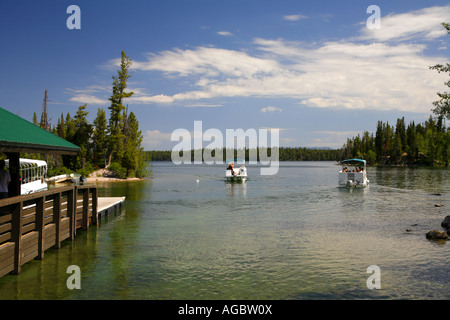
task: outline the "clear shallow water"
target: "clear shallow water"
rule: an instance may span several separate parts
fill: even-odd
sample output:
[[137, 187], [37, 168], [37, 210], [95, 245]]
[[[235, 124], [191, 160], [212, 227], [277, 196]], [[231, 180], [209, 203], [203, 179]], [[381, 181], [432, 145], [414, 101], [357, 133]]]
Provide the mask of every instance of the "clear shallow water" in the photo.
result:
[[[21, 275], [0, 278], [0, 299], [333, 299], [450, 299], [448, 254], [450, 243], [430, 241], [425, 238], [426, 231], [440, 228], [440, 223], [450, 210], [450, 171], [446, 169], [411, 168], [369, 168], [370, 188], [350, 190], [337, 187], [337, 166], [330, 162], [300, 162], [282, 163], [277, 176], [259, 176], [259, 167], [249, 167], [249, 180], [244, 184], [228, 184], [223, 181], [224, 166], [180, 166], [155, 162], [153, 166], [153, 178], [140, 182], [99, 184], [99, 196], [126, 196], [125, 208], [121, 212], [102, 221], [99, 227], [85, 232], [80, 231], [73, 243], [65, 242], [62, 249], [45, 251], [44, 261], [33, 261], [23, 266]], [[81, 290], [67, 290], [67, 267], [73, 264], [81, 268]], [[366, 271], [371, 264], [381, 268], [381, 290], [369, 290], [365, 282], [370, 275]], [[438, 203], [445, 206], [434, 207]]]

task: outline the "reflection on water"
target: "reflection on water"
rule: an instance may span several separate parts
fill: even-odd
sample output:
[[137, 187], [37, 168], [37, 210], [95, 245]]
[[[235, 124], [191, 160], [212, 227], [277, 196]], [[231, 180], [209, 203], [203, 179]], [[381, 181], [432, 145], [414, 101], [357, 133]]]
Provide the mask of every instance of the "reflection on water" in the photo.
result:
[[225, 186], [226, 192], [227, 197], [232, 197], [230, 198], [237, 197], [244, 197], [246, 196], [247, 186], [247, 182], [241, 183], [225, 182]]
[[[226, 183], [223, 179], [223, 166], [175, 166], [169, 163], [153, 163], [153, 179], [136, 182], [99, 184], [99, 196], [126, 196], [125, 209], [101, 221], [100, 226], [78, 234], [74, 243], [64, 242], [63, 249], [46, 251], [44, 261], [34, 261], [24, 266], [21, 275], [0, 278], [0, 298], [5, 299], [372, 299], [446, 299], [450, 297], [447, 281], [450, 271], [448, 264], [449, 244], [430, 241], [425, 238], [426, 231], [439, 228], [450, 204], [449, 169], [369, 168], [370, 187], [360, 189], [337, 188], [337, 166], [329, 162], [283, 163], [277, 176], [259, 176], [259, 168], [248, 166], [249, 180], [245, 183]], [[81, 290], [68, 290], [66, 268], [72, 264], [80, 266], [82, 274]], [[381, 270], [381, 290], [368, 290], [366, 268], [377, 264]], [[445, 206], [434, 207], [437, 202]]]

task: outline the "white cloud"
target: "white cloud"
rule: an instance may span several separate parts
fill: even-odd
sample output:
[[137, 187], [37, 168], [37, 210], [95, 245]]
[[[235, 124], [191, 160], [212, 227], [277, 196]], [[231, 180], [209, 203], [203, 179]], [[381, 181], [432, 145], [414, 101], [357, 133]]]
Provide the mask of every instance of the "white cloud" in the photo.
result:
[[151, 57], [144, 63], [140, 63], [137, 68], [144, 70], [157, 70], [183, 77], [192, 76], [201, 76], [193, 86], [194, 90], [177, 93], [173, 95], [160, 95], [131, 98], [142, 103], [172, 103], [178, 101], [209, 99], [220, 97], [286, 97], [300, 100], [302, 104], [312, 107], [351, 109], [401, 110], [415, 112], [429, 112], [431, 103], [443, 82], [443, 77], [429, 70], [428, 67], [445, 58], [429, 58], [424, 55], [425, 44], [407, 44], [365, 43], [345, 41], [327, 42], [315, 47], [310, 47], [280, 39], [276, 40], [255, 39], [255, 43], [264, 55], [252, 56], [243, 52], [221, 49], [200, 47], [195, 50], [181, 50], [167, 51]]
[[367, 28], [362, 29], [364, 36], [368, 39], [377, 41], [408, 40], [421, 38], [428, 40], [433, 40], [446, 34], [445, 30], [441, 25], [441, 23], [447, 21], [450, 14], [450, 6], [435, 6], [405, 13], [383, 15], [383, 7], [381, 7], [381, 28], [371, 30]]
[[[300, 104], [311, 107], [345, 109], [395, 110], [414, 112], [429, 113], [438, 91], [442, 89], [447, 76], [433, 71], [427, 67], [446, 60], [446, 57], [431, 57], [426, 55], [427, 42], [447, 35], [441, 24], [450, 14], [450, 6], [427, 8], [406, 13], [382, 15], [381, 30], [370, 30], [363, 26], [361, 30], [363, 37], [353, 38], [310, 44], [279, 39], [254, 38], [253, 47], [244, 51], [207, 47], [199, 47], [184, 50], [178, 48], [157, 53], [150, 53], [144, 61], [133, 61], [134, 72], [161, 72], [172, 80], [180, 80], [189, 85], [173, 94], [162, 92], [151, 96], [142, 90], [127, 100], [130, 103], [149, 104], [167, 104], [176, 103], [186, 106], [215, 106], [219, 103], [215, 99], [226, 97], [251, 97], [290, 98], [298, 100]], [[78, 93], [72, 99], [95, 101], [92, 93]], [[279, 111], [267, 106], [261, 112]]]
[[71, 98], [68, 100], [70, 101], [79, 103], [84, 104], [90, 104], [105, 105], [110, 103], [108, 99], [103, 99], [98, 97], [94, 95], [80, 93], [75, 95]]
[[64, 90], [73, 96], [68, 101], [84, 104], [91, 104], [104, 105], [110, 103], [106, 95], [110, 88], [98, 85], [93, 85], [86, 88], [80, 89], [79, 88], [75, 89], [67, 88]]
[[220, 31], [216, 33], [223, 36], [225, 36], [230, 37], [228, 36], [232, 36], [234, 35], [230, 32], [226, 31]]
[[295, 15], [287, 15], [283, 17], [284, 20], [293, 21], [298, 21], [302, 19], [306, 19], [307, 17], [303, 15], [297, 14]]
[[147, 61], [142, 62], [134, 61], [132, 66], [134, 70], [149, 71], [161, 71], [170, 74], [177, 74], [181, 76], [194, 75], [201, 75], [211, 77], [223, 75], [231, 77], [247, 77], [262, 73], [268, 73], [279, 67], [277, 61], [270, 61], [251, 56], [244, 52], [217, 48], [202, 47], [198, 47], [194, 50], [187, 50], [175, 49], [171, 51], [164, 51], [158, 54], [149, 54]]
[[265, 113], [270, 112], [281, 112], [282, 110], [283, 109], [272, 106], [268, 106], [263, 108], [262, 107], [261, 112]]

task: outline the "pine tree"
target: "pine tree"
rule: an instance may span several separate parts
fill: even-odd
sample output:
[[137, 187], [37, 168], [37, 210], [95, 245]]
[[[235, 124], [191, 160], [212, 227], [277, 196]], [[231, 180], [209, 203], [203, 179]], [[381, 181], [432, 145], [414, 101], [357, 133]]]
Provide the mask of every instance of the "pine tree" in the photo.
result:
[[[70, 113], [67, 113], [64, 126], [65, 128], [65, 139], [70, 142], [75, 143], [74, 137], [76, 130], [75, 123], [73, 119], [71, 118]], [[71, 169], [74, 169], [76, 166], [76, 157], [69, 155], [63, 155], [62, 158], [64, 167]]]
[[92, 129], [92, 125], [88, 123], [87, 119], [89, 112], [85, 110], [86, 108], [86, 104], [79, 107], [74, 118], [75, 126], [75, 131], [73, 139], [74, 139], [74, 143], [80, 147], [80, 151], [78, 155], [77, 163], [77, 167], [84, 168], [86, 164], [86, 160], [90, 154], [90, 147], [89, 142], [91, 137]]
[[64, 121], [65, 123], [63, 113], [61, 113], [61, 115], [58, 131], [58, 136], [59, 136], [64, 139], [65, 139], [65, 128]]
[[132, 111], [127, 118], [126, 126], [127, 128], [127, 135], [125, 145], [125, 150], [123, 158], [122, 165], [127, 171], [127, 176], [134, 175], [138, 175], [141, 173], [137, 172], [142, 164], [143, 160], [142, 149], [141, 145], [143, 138], [141, 131], [139, 129], [139, 122]]
[[32, 118], [33, 124], [38, 125], [40, 124], [37, 122], [37, 116], [35, 111], [33, 114], [33, 120]]
[[124, 92], [127, 87], [127, 82], [130, 77], [129, 70], [133, 61], [122, 51], [121, 54], [121, 61], [120, 68], [117, 72], [117, 76], [113, 76], [113, 81], [112, 96], [108, 99], [112, 102], [109, 108], [110, 112], [109, 127], [109, 146], [108, 167], [114, 159], [114, 161], [121, 162], [124, 152], [123, 142], [122, 141], [124, 137], [123, 132], [124, 119], [123, 118], [123, 112], [125, 108], [123, 104], [123, 99], [133, 96], [133, 92]]
[[47, 131], [51, 130], [50, 129], [50, 126], [47, 113], [47, 108], [48, 96], [47, 89], [45, 89], [45, 92], [43, 102], [43, 110], [41, 116], [40, 127]]
[[93, 155], [94, 165], [99, 165], [104, 168], [107, 164], [106, 162], [107, 150], [107, 123], [105, 111], [101, 108], [99, 108], [97, 113], [97, 117], [95, 119], [93, 123], [94, 127], [93, 132], [93, 149], [94, 157]]
[[384, 155], [384, 142], [383, 127], [383, 123], [382, 121], [378, 121], [377, 126], [375, 139], [375, 143], [376, 161], [379, 164]]

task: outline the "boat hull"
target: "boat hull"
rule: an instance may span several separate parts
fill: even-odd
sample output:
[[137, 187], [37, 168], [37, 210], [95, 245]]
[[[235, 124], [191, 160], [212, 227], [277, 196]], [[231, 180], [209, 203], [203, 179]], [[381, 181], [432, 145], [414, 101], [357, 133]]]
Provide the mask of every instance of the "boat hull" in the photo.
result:
[[228, 169], [227, 168], [225, 177], [226, 181], [231, 182], [245, 182], [247, 178], [247, 169], [244, 167], [240, 167], [242, 168], [235, 168], [232, 170]]
[[226, 176], [225, 178], [227, 182], [236, 182], [241, 183], [239, 182], [244, 182], [248, 179], [247, 178], [246, 176]]
[[339, 175], [339, 186], [342, 187], [352, 188], [353, 187], [367, 187], [369, 184], [369, 179], [368, 181], [366, 172], [340, 172]]

